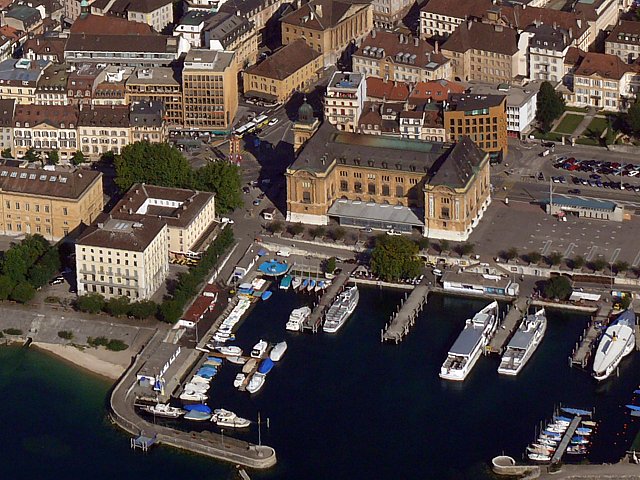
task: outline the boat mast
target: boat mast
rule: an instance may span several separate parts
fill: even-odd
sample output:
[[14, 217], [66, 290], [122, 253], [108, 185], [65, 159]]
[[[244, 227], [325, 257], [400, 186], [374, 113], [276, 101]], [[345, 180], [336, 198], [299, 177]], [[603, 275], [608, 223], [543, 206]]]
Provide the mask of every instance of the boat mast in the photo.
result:
[[258, 410], [258, 421], [257, 419], [258, 427], [258, 445], [261, 446], [261, 420], [260, 413]]

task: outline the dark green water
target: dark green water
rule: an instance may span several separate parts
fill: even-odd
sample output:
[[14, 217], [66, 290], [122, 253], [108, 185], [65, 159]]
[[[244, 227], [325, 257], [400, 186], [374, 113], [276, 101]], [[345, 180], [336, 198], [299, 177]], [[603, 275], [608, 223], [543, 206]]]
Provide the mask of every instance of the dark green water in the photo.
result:
[[[260, 302], [239, 330], [237, 343], [247, 350], [261, 337], [274, 342], [286, 338], [290, 346], [284, 358], [269, 375], [263, 389], [253, 396], [235, 390], [231, 385], [238, 368], [227, 364], [213, 382], [211, 406], [231, 409], [254, 420], [259, 410], [263, 418], [262, 441], [277, 448], [279, 466], [267, 473], [252, 473], [252, 478], [304, 479], [381, 479], [402, 478], [477, 479], [486, 477], [486, 462], [502, 451], [519, 459], [540, 420], [548, 418], [559, 401], [579, 407], [596, 407], [596, 418], [601, 421], [590, 458], [594, 461], [616, 461], [628, 446], [639, 426], [625, 426], [629, 420], [624, 407], [638, 383], [636, 354], [622, 362], [621, 377], [597, 386], [586, 373], [568, 367], [567, 358], [587, 319], [549, 311], [549, 327], [543, 343], [520, 376], [507, 379], [497, 374], [498, 357], [481, 358], [463, 385], [439, 380], [437, 371], [467, 318], [487, 303], [434, 296], [406, 341], [397, 346], [379, 344], [380, 330], [404, 293], [363, 287], [357, 312], [337, 335], [290, 334], [283, 329], [291, 309], [311, 300], [308, 296], [278, 292], [267, 302]], [[14, 466], [12, 478], [71, 478], [86, 473], [97, 479], [183, 478], [188, 477], [223, 479], [229, 476], [230, 468], [209, 460], [160, 447], [145, 455], [129, 451], [128, 438], [107, 424], [103, 412], [108, 385], [34, 351], [0, 349], [0, 383], [4, 393], [0, 412], [1, 438], [0, 462]], [[255, 427], [241, 437], [257, 442], [259, 436]]]

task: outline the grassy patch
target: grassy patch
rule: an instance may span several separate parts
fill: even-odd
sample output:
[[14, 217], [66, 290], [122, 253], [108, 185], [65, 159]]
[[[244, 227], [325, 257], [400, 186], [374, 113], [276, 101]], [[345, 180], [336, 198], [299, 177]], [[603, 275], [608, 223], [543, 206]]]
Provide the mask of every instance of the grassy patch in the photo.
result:
[[584, 116], [581, 115], [568, 113], [564, 117], [554, 130], [555, 132], [567, 134], [572, 134], [578, 126], [583, 120]]
[[22, 335], [23, 333], [23, 331], [19, 329], [13, 328], [6, 328], [8, 329], [4, 329], [3, 332], [8, 335]]
[[111, 351], [122, 351], [127, 349], [128, 345], [120, 340], [115, 339], [111, 339], [106, 346], [107, 349]]
[[561, 142], [563, 137], [561, 134], [553, 132], [545, 133], [539, 131], [535, 131], [531, 134], [535, 137], [533, 138], [539, 139], [553, 141]]
[[59, 337], [66, 340], [71, 340], [73, 337], [73, 332], [69, 331], [59, 331], [58, 334]]
[[571, 107], [567, 106], [566, 108], [565, 106], [565, 110], [571, 112], [579, 112], [586, 113], [588, 112], [588, 108], [584, 107]]
[[595, 146], [600, 146], [600, 143], [597, 139], [589, 138], [582, 137], [575, 140], [577, 144]]
[[584, 134], [586, 136], [595, 139], [599, 138], [607, 127], [608, 123], [606, 118], [601, 118], [595, 117], [589, 125], [586, 130]]
[[55, 304], [56, 303], [60, 303], [60, 297], [54, 296], [48, 296], [44, 299], [45, 303]]

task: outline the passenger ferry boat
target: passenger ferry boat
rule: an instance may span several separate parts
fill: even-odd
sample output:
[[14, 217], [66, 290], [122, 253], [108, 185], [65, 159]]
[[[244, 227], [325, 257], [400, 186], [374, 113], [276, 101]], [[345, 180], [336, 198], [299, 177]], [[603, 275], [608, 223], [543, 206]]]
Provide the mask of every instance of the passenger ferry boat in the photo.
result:
[[344, 324], [350, 315], [354, 312], [359, 300], [359, 292], [358, 287], [354, 285], [341, 292], [333, 303], [329, 308], [325, 316], [325, 322], [323, 326], [323, 330], [328, 333], [336, 333]]
[[620, 314], [613, 324], [607, 328], [599, 344], [594, 358], [593, 369], [593, 375], [596, 380], [601, 381], [609, 377], [616, 369], [623, 357], [632, 352], [635, 346], [635, 333], [636, 317], [633, 311], [629, 309]]
[[495, 332], [497, 326], [498, 316], [498, 303], [495, 301], [485, 307], [471, 319], [467, 319], [464, 329], [454, 343], [448, 353], [447, 359], [443, 363], [439, 376], [443, 379], [457, 381], [463, 381], [476, 363], [486, 345]]
[[507, 346], [506, 350], [502, 357], [500, 365], [498, 369], [498, 373], [506, 375], [517, 375], [523, 368], [540, 344], [546, 332], [547, 322], [544, 307], [531, 315], [526, 315], [513, 337]]

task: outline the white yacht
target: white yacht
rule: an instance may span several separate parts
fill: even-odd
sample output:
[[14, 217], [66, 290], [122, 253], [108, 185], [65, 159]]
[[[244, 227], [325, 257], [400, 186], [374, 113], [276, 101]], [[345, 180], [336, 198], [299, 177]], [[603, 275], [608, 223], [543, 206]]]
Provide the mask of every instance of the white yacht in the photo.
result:
[[283, 341], [276, 344], [271, 351], [269, 356], [271, 360], [275, 362], [280, 360], [283, 356], [286, 351], [288, 346], [286, 341]]
[[493, 335], [497, 327], [498, 305], [496, 300], [485, 307], [471, 319], [467, 319], [464, 329], [454, 343], [448, 353], [447, 358], [443, 364], [439, 375], [442, 379], [458, 381], [463, 381], [474, 366], [488, 342]]
[[255, 393], [261, 389], [265, 382], [266, 375], [256, 372], [251, 378], [246, 388], [249, 393]]
[[594, 359], [593, 368], [593, 375], [595, 379], [600, 381], [609, 377], [616, 369], [623, 357], [632, 352], [635, 346], [635, 333], [636, 317], [633, 311], [629, 309], [620, 314], [616, 320], [607, 328], [598, 345]]
[[328, 333], [335, 333], [342, 327], [350, 315], [354, 312], [359, 300], [359, 289], [354, 285], [341, 292], [333, 303], [329, 308], [325, 316], [325, 322], [323, 326], [323, 330]]
[[498, 369], [498, 373], [508, 375], [517, 375], [523, 368], [540, 344], [545, 334], [547, 326], [547, 319], [543, 308], [530, 315], [526, 315], [522, 321], [518, 329], [509, 343], [502, 357], [500, 365]]
[[233, 385], [235, 388], [239, 388], [244, 382], [246, 378], [246, 376], [245, 374], [240, 372], [240, 373], [237, 374], [234, 380]]
[[169, 404], [159, 403], [155, 405], [146, 405], [139, 407], [144, 411], [152, 414], [156, 416], [171, 418], [177, 418], [185, 413], [185, 411], [179, 408], [170, 406]]
[[268, 343], [264, 340], [260, 340], [253, 348], [251, 352], [251, 357], [256, 358], [262, 358], [264, 355], [268, 347]]
[[286, 325], [286, 329], [292, 331], [302, 331], [304, 321], [308, 318], [311, 313], [311, 309], [307, 306], [304, 306], [293, 310], [290, 315], [289, 319]]
[[204, 402], [208, 400], [208, 397], [205, 393], [192, 391], [190, 390], [186, 390], [178, 397], [182, 400], [187, 401]]
[[211, 421], [222, 427], [239, 428], [244, 428], [250, 426], [250, 420], [237, 416], [234, 412], [223, 409], [215, 409]]
[[242, 354], [242, 350], [240, 347], [234, 346], [219, 346], [215, 348], [219, 353], [223, 355], [234, 356], [241, 356]]

